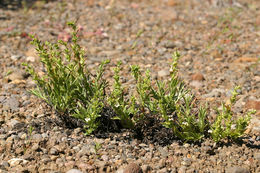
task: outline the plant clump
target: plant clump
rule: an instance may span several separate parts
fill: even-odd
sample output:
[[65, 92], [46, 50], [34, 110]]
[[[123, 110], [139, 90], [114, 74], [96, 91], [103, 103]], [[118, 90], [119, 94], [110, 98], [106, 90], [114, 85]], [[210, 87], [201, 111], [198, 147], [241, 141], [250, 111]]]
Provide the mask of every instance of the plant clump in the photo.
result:
[[148, 69], [143, 76], [138, 65], [131, 65], [131, 73], [135, 80], [136, 90], [136, 95], [129, 96], [125, 91], [120, 79], [121, 62], [119, 62], [114, 69], [113, 84], [111, 92], [107, 94], [109, 85], [103, 77], [105, 70], [105, 66], [110, 62], [107, 60], [102, 62], [94, 75], [90, 73], [86, 64], [85, 52], [82, 47], [78, 44], [77, 28], [75, 24], [71, 22], [67, 24], [73, 29], [71, 42], [59, 41], [56, 43], [42, 42], [33, 36], [33, 43], [45, 68], [46, 72], [43, 76], [39, 75], [32, 66], [25, 64], [27, 70], [31, 75], [37, 85], [36, 89], [31, 90], [31, 93], [42, 99], [56, 110], [57, 114], [66, 119], [70, 117], [74, 117], [84, 123], [84, 129], [87, 135], [100, 131], [105, 130], [111, 131], [123, 128], [131, 129], [142, 135], [156, 135], [160, 136], [160, 129], [165, 132], [170, 134], [169, 139], [177, 138], [183, 141], [200, 141], [204, 138], [211, 137], [214, 141], [218, 142], [224, 139], [230, 139], [235, 140], [243, 135], [250, 120], [250, 116], [253, 112], [249, 112], [247, 116], [234, 119], [231, 107], [235, 102], [238, 88], [235, 89], [230, 100], [231, 104], [227, 105], [222, 104], [222, 111], [218, 111], [217, 119], [211, 124], [207, 119], [208, 111], [207, 106], [202, 106], [198, 107], [195, 98], [178, 77], [178, 71], [177, 66], [180, 55], [177, 51], [172, 55], [171, 74], [171, 78], [167, 81], [156, 81], [156, 85], [152, 85], [150, 73]]

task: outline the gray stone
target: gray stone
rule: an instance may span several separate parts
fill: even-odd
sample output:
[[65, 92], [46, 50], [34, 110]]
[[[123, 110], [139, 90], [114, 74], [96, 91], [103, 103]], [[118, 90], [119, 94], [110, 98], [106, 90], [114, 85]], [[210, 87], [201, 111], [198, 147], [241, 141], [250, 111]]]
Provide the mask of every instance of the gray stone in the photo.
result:
[[11, 97], [6, 99], [3, 104], [3, 108], [4, 110], [8, 110], [17, 111], [19, 108], [19, 102], [16, 96], [11, 96]]
[[21, 122], [15, 119], [11, 119], [7, 124], [9, 127], [13, 128]]
[[0, 164], [2, 167], [9, 167], [10, 166], [8, 162], [6, 161], [2, 161]]
[[171, 49], [176, 47], [176, 45], [173, 41], [167, 40], [165, 41], [163, 41], [161, 42], [162, 46], [163, 46], [168, 49]]
[[191, 159], [185, 157], [184, 159], [183, 157], [183, 161], [180, 163], [184, 166], [190, 166], [191, 164]]
[[164, 158], [168, 156], [169, 152], [168, 154], [168, 150], [165, 146], [164, 148], [162, 147], [158, 147], [158, 150], [162, 156], [163, 158], [164, 156]]
[[41, 141], [43, 139], [41, 134], [35, 134], [33, 135], [32, 135], [31, 139], [38, 141]]
[[219, 97], [223, 94], [225, 94], [225, 90], [224, 89], [220, 89], [216, 88], [214, 89], [209, 93], [202, 96], [203, 98], [214, 97]]

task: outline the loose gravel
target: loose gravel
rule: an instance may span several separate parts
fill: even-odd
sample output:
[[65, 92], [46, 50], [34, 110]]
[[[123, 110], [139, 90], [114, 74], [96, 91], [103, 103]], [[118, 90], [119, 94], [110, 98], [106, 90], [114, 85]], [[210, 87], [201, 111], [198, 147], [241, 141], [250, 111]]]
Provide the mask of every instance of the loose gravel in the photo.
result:
[[[0, 6], [0, 124], [0, 172], [65, 172], [69, 173], [92, 172], [111, 172], [124, 173], [155, 172], [200, 172], [255, 173], [260, 172], [260, 68], [259, 62], [260, 48], [260, 0], [192, 0], [188, 1], [176, 0], [159, 0], [155, 1], [143, 0], [92, 0], [84, 1], [76, 0], [60, 1], [43, 1], [27, 2], [28, 8], [21, 8], [14, 3], [7, 6]], [[166, 79], [170, 77], [169, 68], [172, 51], [180, 50], [182, 57], [179, 63], [179, 76], [192, 90], [198, 100], [202, 103], [208, 102], [210, 108], [209, 119], [214, 119], [216, 115], [215, 108], [220, 106], [221, 101], [227, 102], [235, 85], [241, 85], [237, 102], [233, 110], [237, 116], [244, 115], [247, 109], [256, 109], [257, 113], [253, 116], [245, 137], [241, 143], [227, 143], [217, 144], [208, 139], [200, 143], [183, 143], [177, 140], [173, 140], [168, 144], [159, 141], [145, 140], [138, 139], [132, 131], [122, 130], [117, 133], [107, 133], [100, 135], [85, 136], [81, 128], [67, 128], [49, 107], [44, 102], [28, 93], [29, 89], [36, 87], [31, 77], [24, 71], [23, 62], [32, 63], [40, 72], [44, 71], [39, 59], [30, 43], [29, 34], [36, 34], [41, 40], [53, 42], [58, 39], [70, 40], [69, 31], [66, 27], [66, 21], [76, 21], [80, 30], [80, 43], [87, 51], [86, 58], [90, 69], [94, 70], [101, 61], [109, 58], [111, 62], [105, 75], [106, 79], [111, 83], [112, 79], [112, 68], [118, 60], [123, 61], [122, 80], [127, 90], [131, 91], [134, 81], [129, 74], [129, 65], [137, 64], [144, 68], [151, 69], [152, 79]]]

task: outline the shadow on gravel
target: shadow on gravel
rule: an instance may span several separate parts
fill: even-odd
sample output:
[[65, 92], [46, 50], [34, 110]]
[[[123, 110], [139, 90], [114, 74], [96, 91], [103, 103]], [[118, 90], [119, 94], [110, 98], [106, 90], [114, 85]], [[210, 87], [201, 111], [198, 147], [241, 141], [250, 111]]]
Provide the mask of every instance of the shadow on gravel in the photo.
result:
[[[170, 145], [174, 142], [177, 142], [181, 145], [185, 144], [175, 137], [171, 129], [166, 128], [162, 125], [160, 120], [154, 116], [147, 116], [146, 119], [137, 123], [134, 129], [124, 129], [120, 123], [120, 121], [112, 119], [116, 115], [111, 108], [107, 107], [103, 109], [102, 116], [97, 120], [101, 123], [99, 127], [96, 131], [94, 131], [93, 135], [98, 138], [114, 138], [115, 136], [119, 136], [125, 132], [129, 134], [128, 136], [121, 136], [121, 138], [127, 141], [131, 141], [133, 138], [138, 140], [141, 143], [151, 144], [163, 146]], [[85, 125], [84, 121], [75, 118], [70, 116], [64, 115], [60, 115], [56, 113], [56, 118], [51, 118], [47, 116], [40, 120], [39, 119], [34, 121], [29, 125], [35, 129], [33, 130], [39, 132], [47, 131], [56, 127], [60, 127], [67, 131], [67, 135], [71, 134], [75, 128], [81, 128], [83, 133], [84, 124]], [[212, 148], [206, 152], [210, 155], [215, 155], [215, 152], [219, 147], [230, 146], [234, 144], [243, 146], [241, 145], [245, 144], [249, 148], [253, 148], [260, 149], [260, 146], [253, 144], [249, 142], [245, 142], [242, 138], [238, 141], [235, 142], [237, 143], [226, 141], [213, 146], [214, 142], [212, 140]], [[187, 143], [193, 144], [199, 146], [204, 142], [189, 142]]]
[[54, 0], [0, 0], [0, 9], [11, 10], [17, 10], [23, 8], [32, 8], [34, 6], [35, 2], [40, 1], [44, 2], [42, 3], [47, 3], [52, 1], [56, 1]]

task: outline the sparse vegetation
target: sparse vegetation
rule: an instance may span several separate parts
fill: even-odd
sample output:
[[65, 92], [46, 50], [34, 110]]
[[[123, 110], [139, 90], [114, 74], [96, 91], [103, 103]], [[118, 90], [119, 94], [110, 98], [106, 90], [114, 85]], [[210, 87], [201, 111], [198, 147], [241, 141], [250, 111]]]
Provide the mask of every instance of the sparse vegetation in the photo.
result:
[[222, 111], [219, 111], [215, 121], [212, 125], [207, 119], [207, 106], [198, 106], [194, 97], [186, 87], [183, 82], [179, 80], [177, 66], [180, 55], [178, 52], [174, 52], [171, 67], [171, 79], [165, 82], [161, 81], [156, 81], [155, 87], [152, 84], [150, 73], [147, 69], [144, 76], [141, 74], [140, 67], [136, 65], [131, 66], [131, 71], [136, 83], [136, 96], [129, 96], [124, 92], [124, 88], [120, 80], [119, 72], [121, 68], [121, 63], [120, 61], [114, 69], [114, 83], [111, 93], [106, 94], [108, 85], [103, 76], [105, 70], [105, 66], [109, 61], [102, 62], [94, 75], [90, 73], [85, 62], [84, 51], [78, 43], [77, 30], [75, 23], [67, 23], [73, 29], [72, 38], [72, 43], [61, 41], [54, 44], [48, 42], [43, 43], [34, 36], [32, 42], [36, 47], [36, 49], [46, 70], [45, 74], [41, 77], [30, 65], [26, 64], [27, 70], [32, 76], [38, 87], [30, 92], [37, 96], [53, 107], [58, 113], [64, 116], [73, 116], [84, 121], [86, 134], [91, 134], [101, 125], [98, 120], [103, 116], [102, 111], [105, 107], [109, 107], [114, 111], [115, 115], [112, 119], [119, 120], [122, 126], [126, 128], [134, 129], [136, 123], [144, 120], [148, 116], [152, 115], [160, 119], [163, 125], [168, 128], [172, 129], [176, 137], [184, 141], [198, 141], [210, 136], [217, 142], [226, 138], [234, 140], [242, 136], [249, 122], [251, 112], [245, 117], [240, 117], [236, 120], [233, 120], [233, 115], [231, 109], [232, 104], [235, 102], [238, 88], [235, 88], [233, 95], [230, 99], [231, 105], [226, 105], [222, 104]]

